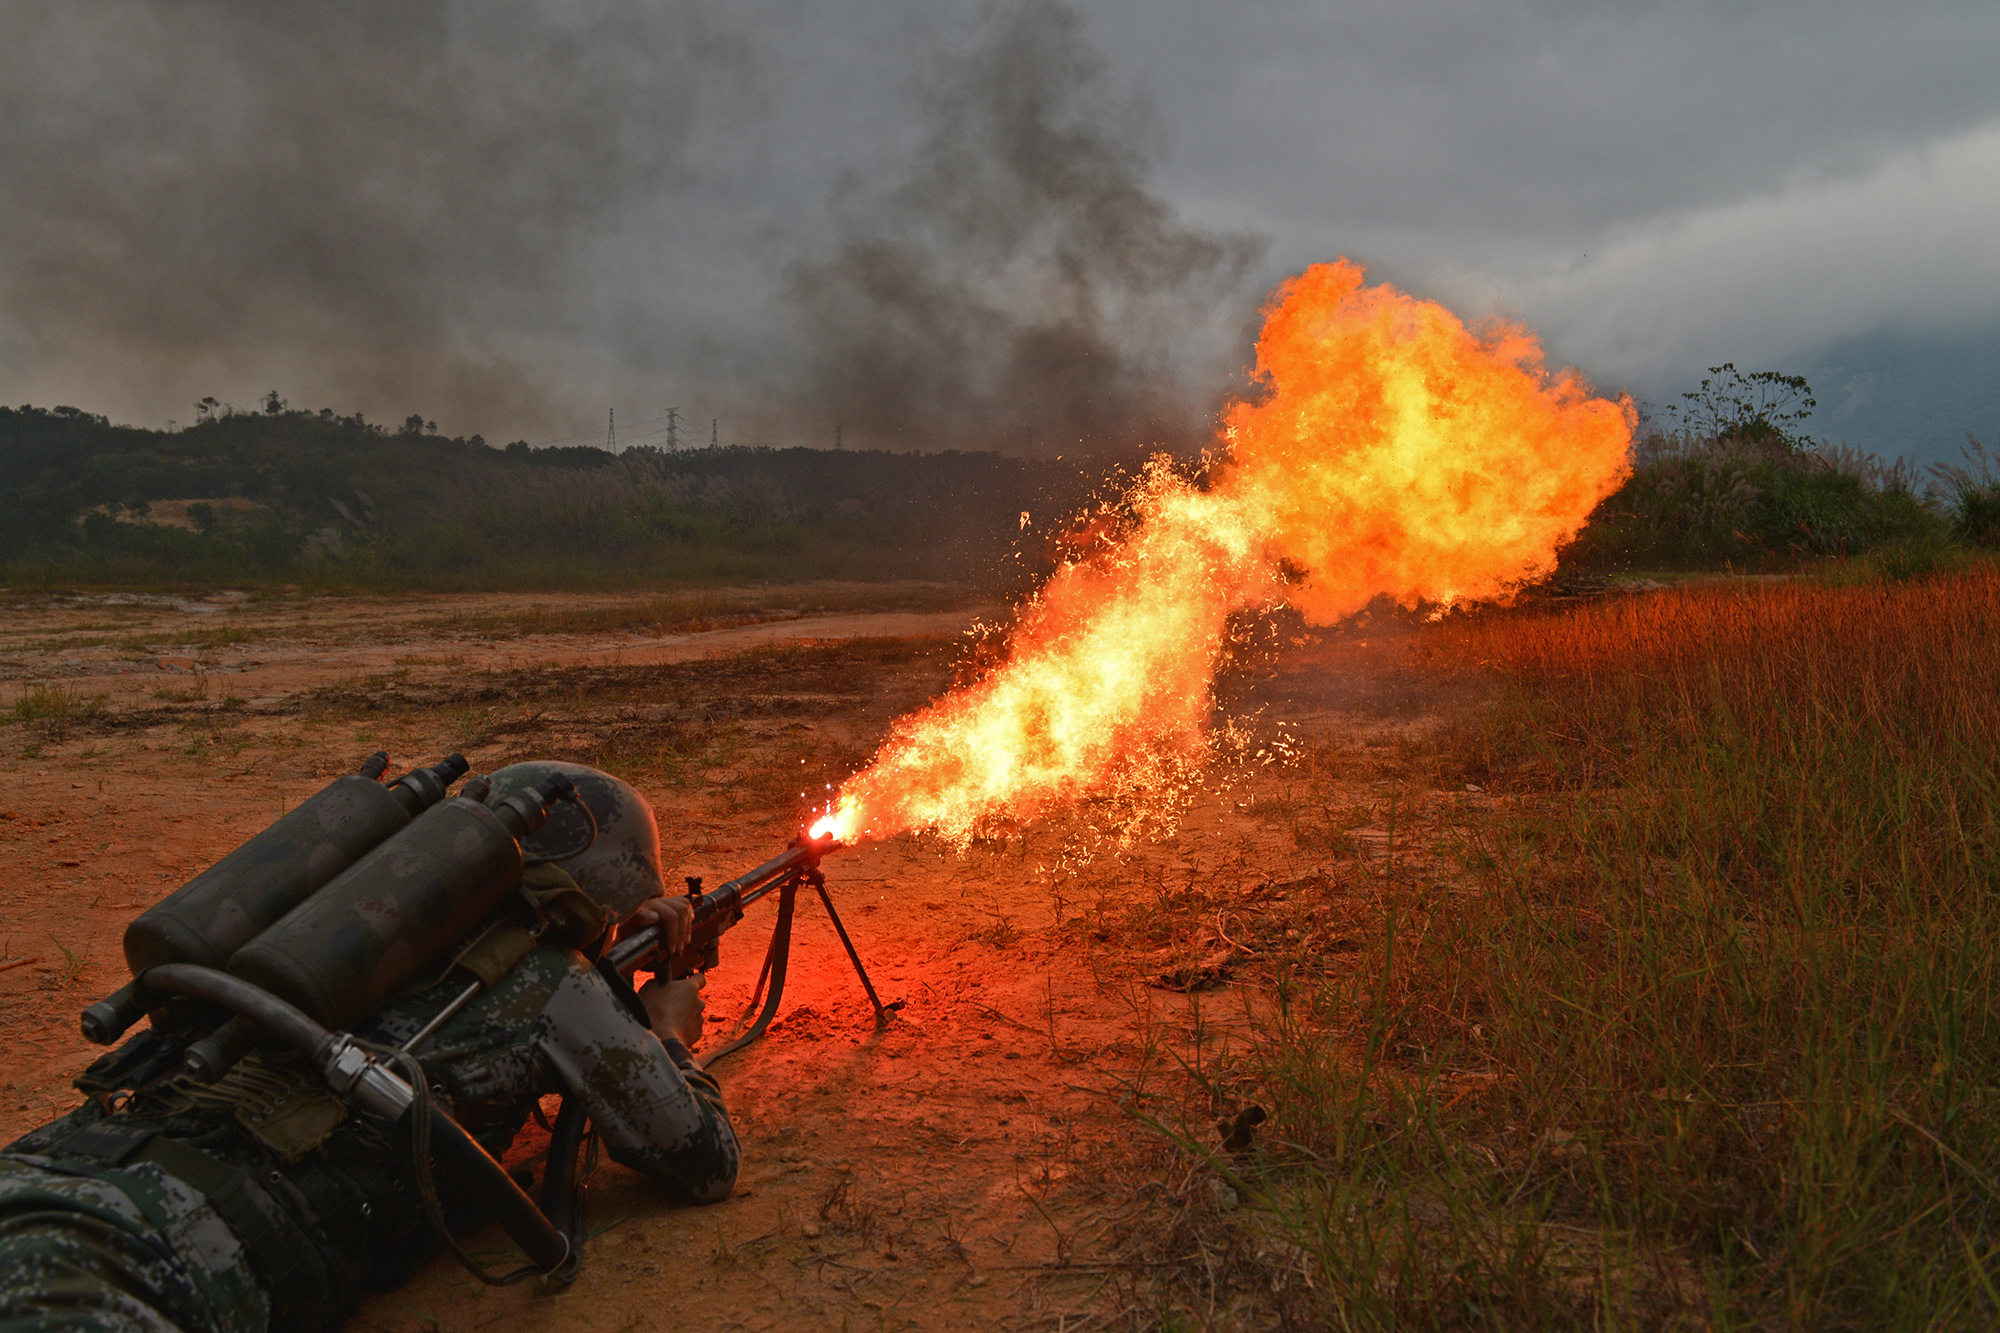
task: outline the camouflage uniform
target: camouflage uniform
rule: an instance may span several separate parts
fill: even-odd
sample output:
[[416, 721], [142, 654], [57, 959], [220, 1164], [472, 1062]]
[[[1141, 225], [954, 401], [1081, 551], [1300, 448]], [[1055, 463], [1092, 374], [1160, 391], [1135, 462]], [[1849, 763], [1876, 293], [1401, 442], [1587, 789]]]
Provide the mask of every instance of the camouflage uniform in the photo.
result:
[[[95, 1102], [0, 1149], [0, 1333], [47, 1329], [237, 1331], [330, 1329], [354, 1311], [361, 1290], [397, 1282], [433, 1252], [400, 1134], [343, 1111], [300, 1059], [278, 1052], [253, 1056], [211, 1089], [179, 1078], [133, 1096], [109, 1116]], [[719, 1201], [733, 1188], [740, 1154], [716, 1085], [677, 1040], [654, 1037], [634, 996], [573, 952], [541, 946], [440, 1029], [425, 1047], [421, 1063], [458, 1121], [496, 1157], [506, 1149], [541, 1096], [554, 1092], [580, 1096], [610, 1156], [687, 1202]], [[373, 1015], [357, 1032], [372, 1040], [399, 1045], [439, 1012], [462, 984], [457, 977]], [[451, 1208], [461, 1192], [441, 1173], [438, 1186], [454, 1229], [478, 1220]]]

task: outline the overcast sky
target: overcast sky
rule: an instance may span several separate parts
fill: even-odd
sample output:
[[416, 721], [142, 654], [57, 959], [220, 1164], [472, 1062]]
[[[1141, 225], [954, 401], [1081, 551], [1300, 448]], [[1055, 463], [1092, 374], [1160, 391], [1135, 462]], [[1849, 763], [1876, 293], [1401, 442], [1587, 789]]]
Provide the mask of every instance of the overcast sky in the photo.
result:
[[[2000, 7], [1989, 4], [1581, 4], [1551, 0], [1174, 3], [1170, 0], [577, 3], [554, 0], [373, 0], [336, 6], [227, 0], [14, 0], [0, 24], [0, 401], [72, 404], [149, 425], [188, 419], [203, 394], [245, 403], [273, 388], [298, 405], [435, 418], [446, 431], [551, 442], [602, 438], [605, 408], [618, 408], [623, 442], [658, 438], [663, 409], [676, 406], [700, 443], [717, 417], [724, 442], [864, 444], [1059, 447], [1069, 438], [1184, 438], [1242, 370], [1259, 301], [1288, 272], [1341, 254], [1468, 315], [1512, 314], [1601, 386], [1666, 401], [1714, 362], [1790, 370], [1827, 366], [1821, 401], [1895, 403], [1894, 349], [1946, 348], [1950, 383], [1925, 391], [2000, 417], [1991, 350], [2000, 342]], [[1894, 449], [1893, 427], [1848, 416], [1864, 443]]]

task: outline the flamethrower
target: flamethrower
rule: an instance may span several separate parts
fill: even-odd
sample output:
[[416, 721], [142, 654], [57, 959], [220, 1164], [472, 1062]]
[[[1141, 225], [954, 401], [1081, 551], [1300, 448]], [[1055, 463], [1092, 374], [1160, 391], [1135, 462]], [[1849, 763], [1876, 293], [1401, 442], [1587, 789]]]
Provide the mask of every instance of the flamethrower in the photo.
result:
[[679, 954], [667, 955], [662, 948], [662, 928], [651, 926], [615, 943], [605, 960], [624, 978], [643, 972], [680, 978], [718, 966], [720, 937], [745, 919], [746, 909], [774, 894], [778, 897], [777, 916], [753, 994], [733, 1037], [701, 1059], [704, 1067], [754, 1041], [765, 1032], [780, 1006], [788, 970], [792, 927], [799, 888], [810, 887], [819, 897], [873, 1008], [878, 1029], [886, 1024], [903, 1002], [882, 1003], [835, 907], [819, 866], [820, 858], [843, 845], [830, 834], [816, 838], [802, 832], [784, 853], [711, 891], [703, 891], [701, 876], [686, 877], [687, 895], [694, 908], [694, 920], [688, 944]]
[[[260, 1041], [275, 1041], [303, 1053], [349, 1109], [402, 1132], [409, 1142], [418, 1195], [441, 1242], [482, 1281], [506, 1282], [537, 1274], [566, 1282], [575, 1272], [584, 1235], [572, 1175], [586, 1120], [582, 1099], [567, 1095], [557, 1119], [539, 1205], [432, 1097], [414, 1050], [485, 985], [476, 981], [399, 1049], [360, 1041], [347, 1030], [438, 964], [514, 898], [528, 864], [526, 845], [559, 803], [582, 804], [579, 790], [561, 773], [489, 803], [490, 782], [474, 778], [455, 800], [446, 791], [468, 768], [460, 755], [383, 785], [387, 754], [376, 754], [355, 774], [338, 779], [136, 920], [124, 938], [132, 981], [81, 1015], [85, 1039], [109, 1047], [146, 1016], [152, 1025], [91, 1066], [76, 1085], [105, 1097], [183, 1076], [213, 1083]], [[775, 894], [778, 914], [742, 1032], [707, 1056], [708, 1063], [762, 1036], [783, 999], [798, 892], [805, 886], [817, 892], [882, 1025], [900, 1004], [882, 1005], [827, 890], [818, 862], [839, 840], [801, 833], [782, 854], [710, 892], [687, 879], [695, 919], [689, 945], [666, 957], [657, 926], [618, 941], [604, 962], [625, 978], [642, 971], [679, 977], [717, 965], [720, 937], [744, 919], [746, 909]], [[503, 1278], [491, 1274], [451, 1236], [432, 1176], [433, 1157], [501, 1224], [532, 1262]]]

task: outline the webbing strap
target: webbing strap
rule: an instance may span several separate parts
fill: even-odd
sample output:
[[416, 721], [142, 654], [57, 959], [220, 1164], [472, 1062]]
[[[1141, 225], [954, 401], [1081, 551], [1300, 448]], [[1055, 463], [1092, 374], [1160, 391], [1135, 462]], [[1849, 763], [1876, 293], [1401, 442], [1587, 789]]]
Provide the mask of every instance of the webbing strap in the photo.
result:
[[[309, 1307], [330, 1294], [328, 1277], [315, 1246], [304, 1236], [289, 1237], [246, 1188], [250, 1172], [149, 1127], [97, 1122], [63, 1140], [56, 1149], [63, 1154], [88, 1159], [115, 1170], [149, 1162], [200, 1193], [235, 1235], [267, 1290], [273, 1328], [288, 1326], [302, 1303]], [[155, 1215], [144, 1197], [132, 1199], [162, 1231], [171, 1223], [169, 1217]]]
[[86, 1158], [110, 1167], [121, 1166], [142, 1148], [157, 1133], [153, 1129], [99, 1122], [66, 1137], [53, 1146], [62, 1153]]
[[157, 1134], [131, 1161], [150, 1161], [200, 1191], [237, 1236], [266, 1283], [273, 1306], [273, 1325], [287, 1293], [298, 1290], [301, 1277], [317, 1287], [325, 1278], [309, 1257], [313, 1247], [308, 1244], [288, 1244], [280, 1229], [246, 1189], [250, 1173], [245, 1168], [232, 1166], [176, 1139]]

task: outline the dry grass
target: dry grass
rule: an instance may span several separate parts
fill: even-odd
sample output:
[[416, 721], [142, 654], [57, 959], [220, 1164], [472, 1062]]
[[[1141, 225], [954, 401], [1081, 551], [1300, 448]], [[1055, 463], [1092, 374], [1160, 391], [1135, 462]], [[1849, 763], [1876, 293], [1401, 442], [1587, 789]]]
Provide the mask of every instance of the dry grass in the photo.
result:
[[[1429, 671], [1497, 676], [1502, 700], [1478, 720], [1401, 757], [1407, 837], [1431, 850], [1340, 862], [1350, 953], [1309, 949], [1271, 977], [1274, 1004], [1248, 1042], [1190, 1064], [1194, 1113], [1162, 1125], [1245, 1200], [1242, 1212], [1193, 1207], [1145, 1239], [1182, 1252], [1198, 1240], [1216, 1260], [1160, 1297], [1186, 1323], [1224, 1327], [1245, 1318], [1364, 1327], [1988, 1328], [2000, 1314], [2000, 966], [2000, 574], [1978, 569], [1929, 580], [1874, 586], [1736, 585], [1441, 624], [1417, 640]], [[1217, 1155], [1206, 1118], [1253, 1100], [1271, 1109], [1261, 1153]], [[1469, 781], [1503, 794], [1446, 799]]]

